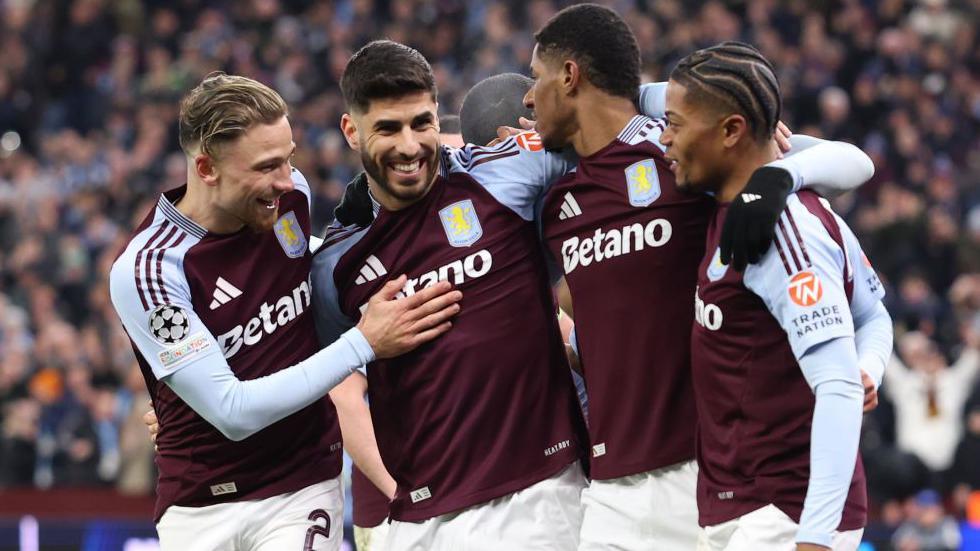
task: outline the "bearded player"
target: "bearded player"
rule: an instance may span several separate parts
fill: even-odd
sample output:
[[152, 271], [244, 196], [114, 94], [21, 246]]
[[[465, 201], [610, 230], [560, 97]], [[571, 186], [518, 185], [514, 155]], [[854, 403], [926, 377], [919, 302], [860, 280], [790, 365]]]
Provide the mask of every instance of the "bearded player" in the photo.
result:
[[180, 111], [180, 142], [188, 160], [187, 185], [164, 193], [111, 268], [110, 297], [131, 340], [163, 430], [157, 435], [159, 477], [155, 518], [163, 549], [338, 549], [341, 541], [340, 434], [334, 409], [325, 394], [364, 362], [405, 352], [446, 331], [460, 295], [443, 287], [406, 300], [392, 300], [405, 278], [396, 278], [373, 298], [359, 325], [319, 352], [313, 322], [309, 276], [310, 189], [302, 175], [289, 166], [294, 146], [285, 103], [272, 89], [246, 78], [214, 73], [184, 98]]

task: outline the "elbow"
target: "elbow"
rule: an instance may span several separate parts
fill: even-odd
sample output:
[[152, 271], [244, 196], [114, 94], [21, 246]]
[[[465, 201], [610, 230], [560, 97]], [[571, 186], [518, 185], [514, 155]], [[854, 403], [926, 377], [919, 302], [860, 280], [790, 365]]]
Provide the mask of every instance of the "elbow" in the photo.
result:
[[220, 422], [212, 424], [224, 437], [232, 441], [239, 442], [244, 440], [259, 431], [262, 427], [251, 426], [238, 419], [227, 419]]
[[857, 180], [861, 183], [868, 181], [874, 176], [875, 168], [873, 161], [866, 153], [856, 146], [848, 143], [840, 142], [840, 147], [847, 149], [847, 155], [854, 160], [854, 166]]

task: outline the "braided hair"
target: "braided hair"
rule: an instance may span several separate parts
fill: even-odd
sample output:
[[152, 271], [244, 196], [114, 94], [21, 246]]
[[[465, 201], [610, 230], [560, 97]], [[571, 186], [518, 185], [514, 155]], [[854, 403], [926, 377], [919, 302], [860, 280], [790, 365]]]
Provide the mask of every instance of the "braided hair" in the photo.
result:
[[781, 94], [773, 65], [752, 45], [734, 41], [726, 41], [714, 46], [696, 51], [682, 59], [672, 71], [669, 78], [684, 86], [694, 101], [702, 101], [729, 109], [744, 116], [748, 122], [753, 137], [761, 143], [771, 139], [780, 118], [781, 106]]

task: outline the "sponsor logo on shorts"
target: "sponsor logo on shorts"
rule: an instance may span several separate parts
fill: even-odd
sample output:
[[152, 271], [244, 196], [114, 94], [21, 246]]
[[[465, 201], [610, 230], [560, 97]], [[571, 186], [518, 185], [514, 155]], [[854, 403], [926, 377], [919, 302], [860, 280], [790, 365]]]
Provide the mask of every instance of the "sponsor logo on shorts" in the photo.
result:
[[432, 494], [427, 486], [411, 491], [410, 496], [413, 503], [416, 503], [431, 498]]
[[210, 349], [210, 341], [204, 333], [198, 333], [191, 337], [187, 340], [171, 348], [163, 350], [158, 353], [158, 357], [163, 368], [167, 369], [174, 368], [187, 362], [193, 358]]
[[804, 307], [810, 307], [818, 303], [822, 297], [822, 286], [818, 277], [812, 271], [804, 271], [798, 273], [791, 278], [788, 290], [789, 295], [792, 301], [799, 306]]
[[719, 492], [717, 495], [719, 500], [729, 500], [734, 498], [734, 492], [732, 491], [727, 491], [723, 492]]
[[599, 443], [592, 447], [592, 457], [598, 457], [602, 456], [606, 454], [606, 443]]
[[218, 496], [228, 494], [237, 493], [237, 485], [233, 482], [229, 482], [210, 486], [210, 489], [213, 496]]

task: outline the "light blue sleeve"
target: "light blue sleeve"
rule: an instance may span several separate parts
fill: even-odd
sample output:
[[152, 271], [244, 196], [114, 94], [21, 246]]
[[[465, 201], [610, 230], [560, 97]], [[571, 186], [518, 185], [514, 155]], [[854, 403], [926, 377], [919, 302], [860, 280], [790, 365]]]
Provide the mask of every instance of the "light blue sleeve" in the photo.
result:
[[876, 390], [882, 383], [886, 367], [890, 361], [893, 350], [893, 321], [882, 303], [878, 302], [874, 308], [862, 316], [855, 316], [855, 339], [860, 369], [868, 374], [874, 382]]
[[841, 520], [857, 458], [862, 418], [863, 390], [857, 365], [857, 356], [853, 338], [843, 337], [822, 343], [812, 348], [799, 360], [802, 371], [815, 396], [815, 403], [811, 431], [810, 466], [809, 483], [796, 539], [797, 543], [812, 543], [830, 547], [833, 535]]
[[853, 319], [844, 284], [845, 265], [848, 261], [844, 251], [829, 234], [817, 217], [810, 213], [795, 194], [788, 196], [787, 206], [777, 222], [776, 240], [758, 264], [750, 264], [745, 270], [743, 281], [746, 287], [761, 298], [786, 333], [795, 356], [799, 360], [807, 350], [821, 343], [841, 337], [854, 337]]
[[232, 371], [223, 357], [213, 358], [209, 361], [197, 361], [193, 368], [180, 370], [164, 380], [182, 400], [229, 439], [239, 441], [304, 408], [323, 396], [360, 366], [374, 360], [374, 354], [368, 342], [357, 328], [352, 328], [330, 345], [305, 360], [267, 376], [245, 381], [239, 380]]
[[[161, 281], [167, 291], [168, 302], [150, 311], [144, 311], [135, 290], [132, 255], [127, 251], [114, 266], [110, 274], [110, 296], [125, 329], [157, 378], [169, 387], [198, 414], [230, 439], [241, 440], [310, 404], [322, 396], [364, 362], [373, 360], [373, 351], [358, 330], [352, 329], [330, 347], [297, 364], [265, 377], [242, 382], [235, 376], [213, 334], [202, 322], [191, 305], [190, 292], [178, 266], [170, 258], [165, 262]], [[188, 327], [174, 343], [162, 343], [151, 331], [154, 316], [159, 316], [163, 309], [169, 310], [171, 322], [179, 316], [181, 321], [170, 325]]]
[[291, 168], [291, 179], [295, 189], [302, 192], [306, 197], [310, 212], [311, 217], [312, 215], [312, 193], [310, 185], [304, 175], [296, 168]]
[[468, 144], [459, 149], [443, 147], [443, 168], [445, 174], [466, 173], [485, 188], [499, 202], [507, 206], [527, 221], [533, 221], [535, 214], [536, 204], [552, 184], [576, 165], [577, 157], [571, 152], [551, 152], [543, 149], [540, 138], [536, 132], [528, 131], [511, 137], [492, 147], [484, 147]]
[[322, 347], [332, 343], [348, 330], [356, 325], [355, 321], [342, 312], [339, 301], [339, 294], [334, 277], [334, 270], [341, 257], [366, 234], [369, 228], [350, 229], [331, 226], [325, 239], [329, 244], [317, 251], [313, 258], [311, 270], [311, 284], [313, 300], [313, 312], [318, 339]]
[[784, 158], [771, 162], [766, 165], [787, 170], [793, 178], [794, 192], [804, 188], [812, 189], [825, 196], [835, 196], [857, 188], [874, 175], [874, 164], [864, 152], [855, 146], [844, 142], [828, 141], [804, 135], [795, 134], [790, 138], [791, 148]]
[[667, 82], [659, 82], [655, 83], [645, 84], [640, 86], [639, 102], [639, 109], [642, 114], [652, 118], [661, 118], [665, 116], [666, 106], [666, 96]]

